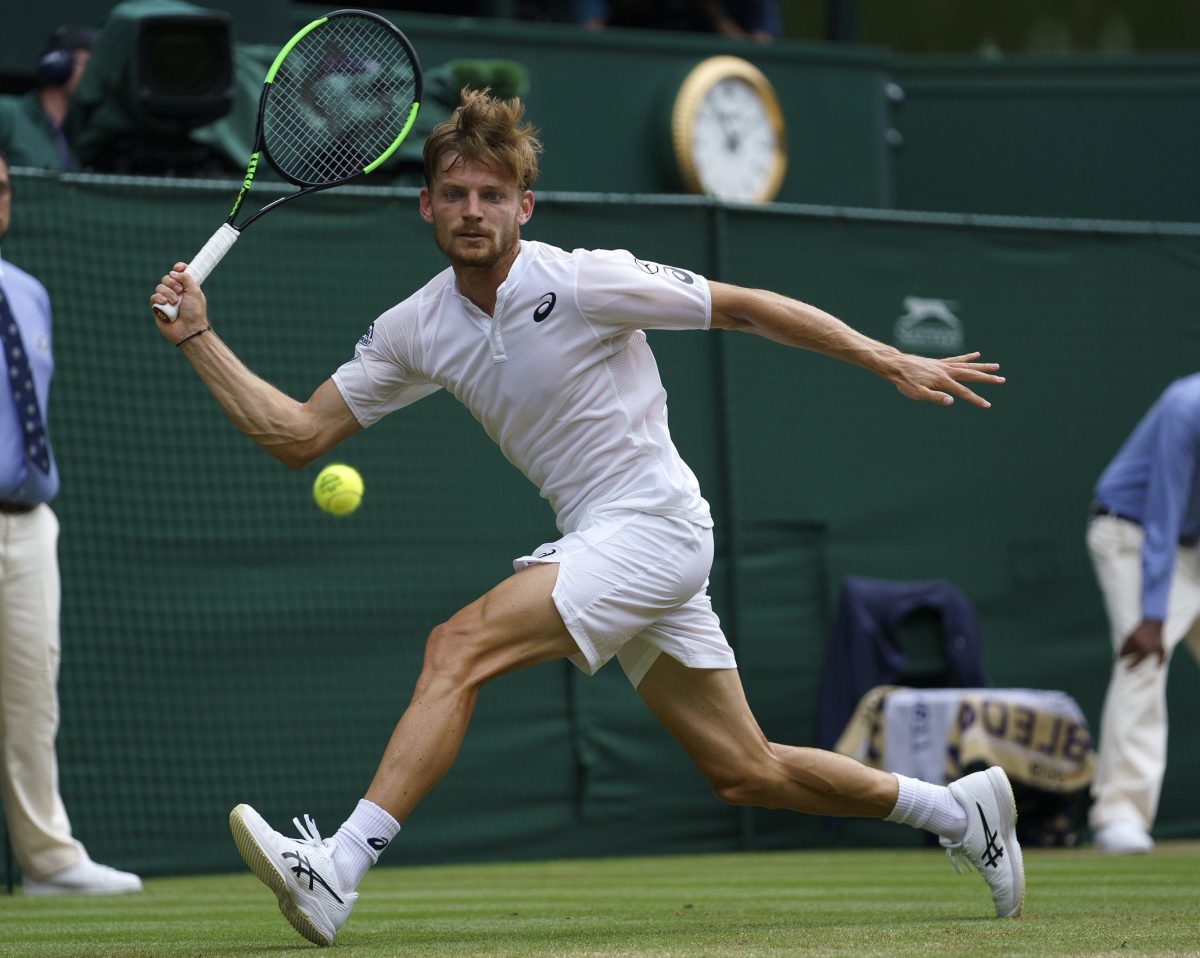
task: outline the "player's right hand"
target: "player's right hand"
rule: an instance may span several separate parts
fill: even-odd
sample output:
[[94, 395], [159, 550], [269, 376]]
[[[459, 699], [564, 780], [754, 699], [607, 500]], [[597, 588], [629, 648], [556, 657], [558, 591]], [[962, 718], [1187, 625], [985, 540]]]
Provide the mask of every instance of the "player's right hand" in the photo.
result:
[[955, 395], [985, 410], [992, 404], [969, 388], [966, 383], [1004, 384], [1005, 378], [999, 375], [999, 363], [978, 362], [980, 353], [976, 352], [959, 356], [937, 359], [902, 353], [892, 358], [890, 371], [887, 375], [901, 394], [908, 398], [944, 405], [953, 404]]
[[[159, 330], [167, 340], [174, 344], [208, 326], [206, 301], [200, 286], [191, 275], [186, 272], [186, 263], [177, 262], [170, 273], [163, 276], [149, 300]], [[153, 307], [177, 303], [179, 308], [175, 322], [165, 321]]]

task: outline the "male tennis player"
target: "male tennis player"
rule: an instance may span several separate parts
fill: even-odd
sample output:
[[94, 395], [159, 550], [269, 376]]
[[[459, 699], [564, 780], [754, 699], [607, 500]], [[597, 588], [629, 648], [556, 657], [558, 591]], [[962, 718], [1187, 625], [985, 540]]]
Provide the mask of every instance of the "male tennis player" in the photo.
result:
[[855, 331], [817, 308], [771, 293], [707, 281], [700, 275], [614, 251], [570, 251], [519, 239], [533, 212], [539, 144], [520, 104], [465, 91], [461, 107], [426, 140], [420, 210], [451, 267], [373, 322], [353, 356], [301, 404], [253, 375], [210, 328], [202, 291], [179, 262], [154, 290], [151, 304], [179, 303], [178, 321], [159, 330], [183, 352], [235, 424], [265, 450], [294, 469], [309, 463], [355, 432], [443, 387], [464, 404], [554, 508], [562, 535], [514, 561], [515, 574], [432, 630], [411, 703], [400, 719], [364, 798], [333, 838], [323, 840], [306, 815], [299, 840], [277, 833], [247, 804], [232, 810], [234, 841], [254, 873], [276, 893], [284, 915], [308, 940], [328, 945], [358, 899], [355, 887], [416, 806], [448, 770], [460, 747], [481, 685], [508, 671], [566, 657], [589, 675], [615, 656], [643, 700], [725, 801], [825, 815], [885, 818], [936, 832], [950, 852], [977, 867], [991, 888], [998, 917], [1020, 914], [1025, 885], [1011, 789], [1003, 770], [992, 768], [942, 787], [871, 769], [843, 755], [767, 742], [744, 698], [735, 659], [705, 592], [714, 548], [709, 507], [668, 434], [664, 390], [643, 329], [732, 329], [855, 363], [889, 380], [906, 397], [948, 405], [957, 397], [988, 407], [965, 383], [1001, 383], [996, 364], [977, 362], [977, 353], [939, 361], [900, 353]]

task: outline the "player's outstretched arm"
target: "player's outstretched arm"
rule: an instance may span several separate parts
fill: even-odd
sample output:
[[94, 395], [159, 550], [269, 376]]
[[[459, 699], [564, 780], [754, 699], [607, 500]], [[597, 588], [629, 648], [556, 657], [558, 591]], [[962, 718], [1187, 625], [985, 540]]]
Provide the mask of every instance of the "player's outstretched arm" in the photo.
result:
[[176, 322], [169, 323], [156, 319], [160, 332], [183, 352], [200, 377], [234, 424], [274, 458], [294, 469], [303, 467], [361, 428], [332, 380], [324, 381], [306, 403], [299, 402], [251, 372], [209, 326], [203, 291], [191, 276], [183, 272], [185, 264], [177, 263], [172, 272], [164, 276], [150, 298], [151, 305], [180, 304]]
[[712, 327], [753, 333], [782, 344], [812, 351], [863, 367], [888, 380], [907, 398], [945, 405], [951, 404], [956, 396], [982, 408], [990, 408], [990, 403], [975, 393], [966, 383], [1003, 383], [998, 364], [978, 362], [979, 354], [973, 353], [942, 359], [934, 359], [904, 353], [891, 346], [865, 336], [832, 315], [808, 304], [771, 292], [712, 282]]

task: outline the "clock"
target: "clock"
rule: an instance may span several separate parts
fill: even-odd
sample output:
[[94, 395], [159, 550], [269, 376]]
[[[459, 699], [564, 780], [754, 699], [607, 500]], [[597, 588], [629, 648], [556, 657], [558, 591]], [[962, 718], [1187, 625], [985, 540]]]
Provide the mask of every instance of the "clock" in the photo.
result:
[[676, 94], [671, 113], [671, 137], [675, 159], [686, 190], [738, 202], [770, 202], [778, 193], [784, 178], [787, 162], [784, 118], [776, 93], [763, 73], [743, 58], [724, 55], [701, 60], [687, 75]]

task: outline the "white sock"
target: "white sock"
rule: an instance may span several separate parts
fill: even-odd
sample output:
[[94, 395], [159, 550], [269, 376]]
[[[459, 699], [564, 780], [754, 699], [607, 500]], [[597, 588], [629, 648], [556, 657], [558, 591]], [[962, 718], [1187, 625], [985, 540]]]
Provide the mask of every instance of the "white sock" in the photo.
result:
[[362, 799], [334, 837], [336, 842], [332, 859], [340, 885], [344, 891], [352, 891], [402, 827], [389, 813], [366, 799]]
[[894, 773], [898, 783], [898, 797], [894, 808], [885, 820], [928, 830], [952, 842], [960, 842], [966, 833], [967, 819], [965, 810], [945, 786], [936, 785]]

